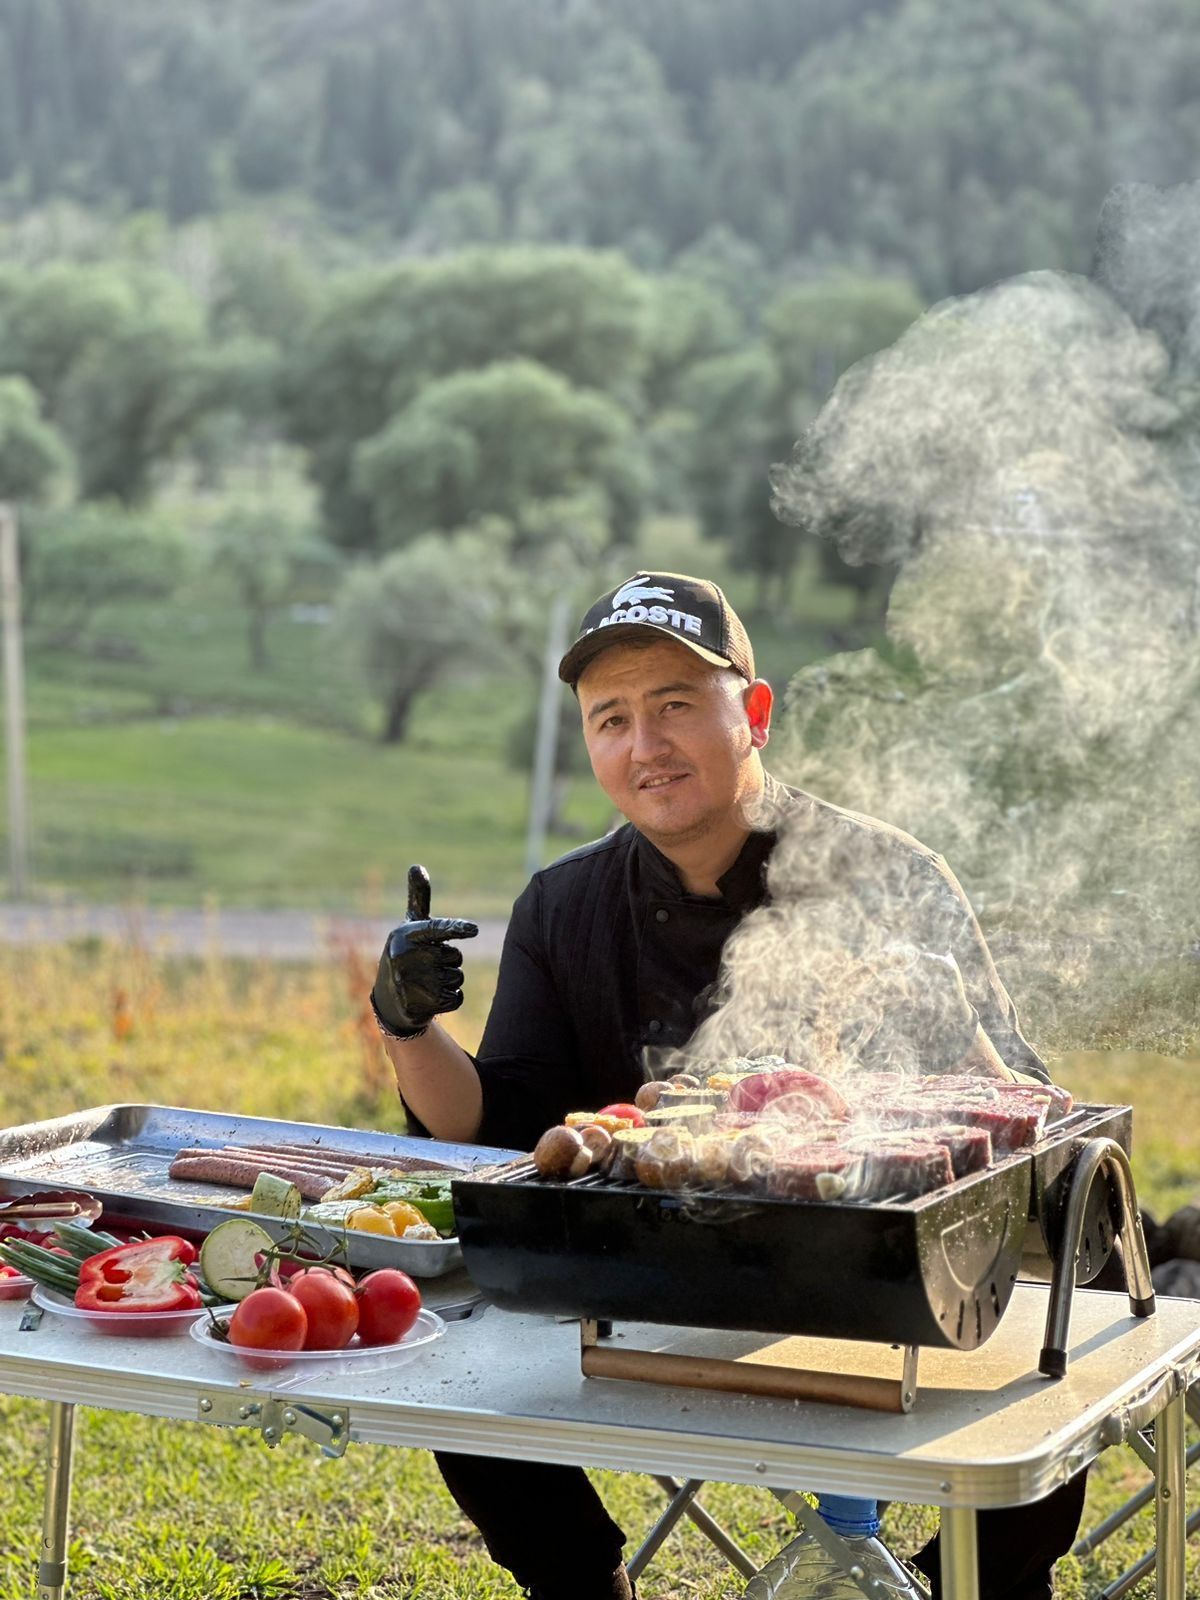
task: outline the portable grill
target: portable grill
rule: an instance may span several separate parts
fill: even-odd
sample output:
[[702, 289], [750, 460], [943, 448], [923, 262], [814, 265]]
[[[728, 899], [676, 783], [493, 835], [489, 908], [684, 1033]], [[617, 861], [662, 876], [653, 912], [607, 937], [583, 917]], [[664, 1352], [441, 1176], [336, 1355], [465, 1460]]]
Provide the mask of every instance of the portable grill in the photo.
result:
[[[498, 1306], [582, 1319], [585, 1373], [742, 1388], [747, 1374], [711, 1370], [740, 1364], [687, 1362], [688, 1373], [672, 1367], [675, 1358], [605, 1347], [603, 1329], [615, 1319], [897, 1344], [907, 1351], [900, 1381], [859, 1380], [838, 1398], [888, 1409], [909, 1410], [915, 1393], [916, 1352], [921, 1345], [975, 1350], [995, 1331], [1019, 1273], [1051, 1283], [1047, 1333], [1038, 1367], [1050, 1377], [1064, 1374], [1072, 1291], [1102, 1270], [1120, 1233], [1132, 1314], [1151, 1315], [1155, 1300], [1128, 1161], [1132, 1119], [1130, 1107], [1084, 1106], [1049, 1126], [1037, 1144], [916, 1200], [874, 1203], [780, 1199], [729, 1189], [668, 1192], [590, 1175], [568, 1182], [541, 1181], [528, 1161], [509, 1164], [484, 1181], [461, 1178], [452, 1184], [459, 1236], [468, 1273]], [[759, 1370], [751, 1376], [753, 1391], [824, 1398], [834, 1391], [815, 1374], [784, 1373], [776, 1380]]]

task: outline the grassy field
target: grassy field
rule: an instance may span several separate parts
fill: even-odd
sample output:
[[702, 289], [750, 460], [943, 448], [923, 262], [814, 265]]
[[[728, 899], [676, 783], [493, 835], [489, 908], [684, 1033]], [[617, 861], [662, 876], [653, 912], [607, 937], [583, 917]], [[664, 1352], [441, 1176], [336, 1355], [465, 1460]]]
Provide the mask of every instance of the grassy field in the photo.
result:
[[[108, 607], [77, 651], [40, 646], [36, 630], [29, 638], [29, 755], [34, 877], [38, 894], [104, 900], [136, 895], [155, 904], [196, 905], [214, 897], [224, 904], [358, 909], [396, 902], [410, 860], [422, 859], [465, 915], [505, 912], [523, 883], [528, 776], [507, 759], [512, 728], [530, 713], [536, 686], [518, 671], [474, 682], [452, 681], [418, 701], [408, 741], [388, 749], [375, 738], [379, 712], [346, 673], [324, 627], [281, 608], [268, 630], [272, 664], [264, 674], [248, 670], [244, 621], [232, 592], [213, 576], [196, 578], [170, 602]], [[761, 668], [782, 687], [796, 667], [829, 651], [832, 630], [849, 627], [850, 593], [823, 585], [808, 566], [797, 585], [796, 616], [754, 624]], [[720, 555], [683, 523], [658, 524], [640, 556], [647, 563], [727, 577], [738, 604], [752, 600], [746, 580], [725, 573]], [[565, 813], [566, 830], [547, 844], [551, 856], [603, 830], [609, 813], [589, 777], [576, 780]]]
[[[270, 1453], [251, 1435], [99, 1412], [81, 1415], [72, 1558], [75, 1600], [349, 1600], [512, 1600], [517, 1591], [482, 1555], [479, 1543], [447, 1497], [429, 1457], [419, 1452], [353, 1445], [342, 1461], [327, 1462], [297, 1439]], [[41, 950], [7, 952], [0, 964], [0, 1116], [5, 1124], [114, 1100], [138, 1099], [385, 1128], [400, 1127], [399, 1109], [363, 1003], [367, 975], [352, 951], [332, 948], [327, 961], [309, 968], [163, 959], [133, 948], [80, 940]], [[1134, 1102], [1136, 1117], [1135, 1169], [1143, 1201], [1161, 1216], [1200, 1191], [1200, 1063], [1142, 1056], [1076, 1055], [1056, 1065], [1057, 1074], [1081, 1097]], [[0, 1451], [8, 1490], [0, 1502], [0, 1600], [29, 1595], [36, 1556], [43, 1407], [29, 1401], [0, 1400]], [[641, 1588], [649, 1600], [718, 1600], [739, 1590], [710, 1548], [688, 1527], [670, 1538]], [[787, 1534], [788, 1520], [762, 1492], [713, 1484], [703, 1500], [751, 1553], [764, 1560]], [[1150, 1536], [1145, 1515], [1092, 1558], [1059, 1564], [1058, 1600], [1085, 1600], [1113, 1578]], [[1131, 1453], [1112, 1450], [1092, 1474], [1086, 1523], [1091, 1526], [1148, 1477]], [[661, 1504], [656, 1488], [640, 1476], [596, 1475], [607, 1503], [636, 1542]], [[900, 1554], [914, 1551], [935, 1524], [928, 1508], [894, 1506], [886, 1516], [886, 1534]], [[495, 975], [476, 966], [469, 971], [467, 1006], [452, 1020], [465, 1045], [476, 1042]], [[1193, 1542], [1188, 1593], [1200, 1593], [1200, 1550]], [[1132, 1590], [1135, 1600], [1151, 1600], [1151, 1580]]]

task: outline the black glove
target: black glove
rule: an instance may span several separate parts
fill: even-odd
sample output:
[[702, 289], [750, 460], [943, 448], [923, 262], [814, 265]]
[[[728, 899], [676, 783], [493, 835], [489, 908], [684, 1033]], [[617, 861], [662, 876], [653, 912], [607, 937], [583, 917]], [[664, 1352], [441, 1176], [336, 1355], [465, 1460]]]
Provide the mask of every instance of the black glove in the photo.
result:
[[371, 998], [372, 1009], [384, 1033], [404, 1040], [422, 1034], [435, 1016], [458, 1008], [462, 1003], [462, 953], [446, 941], [477, 936], [478, 926], [470, 921], [429, 917], [431, 886], [425, 867], [413, 864], [409, 871], [408, 920], [389, 934], [382, 953]]

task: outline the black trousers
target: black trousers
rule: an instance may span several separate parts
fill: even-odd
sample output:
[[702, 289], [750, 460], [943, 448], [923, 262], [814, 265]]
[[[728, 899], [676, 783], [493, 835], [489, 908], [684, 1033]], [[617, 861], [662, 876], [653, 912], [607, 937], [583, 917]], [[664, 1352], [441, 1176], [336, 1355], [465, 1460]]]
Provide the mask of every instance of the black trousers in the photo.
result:
[[612, 1600], [614, 1571], [621, 1564], [625, 1534], [609, 1516], [582, 1469], [534, 1462], [506, 1461], [465, 1455], [434, 1453], [444, 1480], [460, 1509], [476, 1525], [493, 1560], [510, 1571], [521, 1586], [535, 1592], [539, 1600]]
[[[611, 1600], [613, 1572], [620, 1563], [625, 1534], [611, 1519], [582, 1469], [440, 1453], [435, 1458], [453, 1498], [480, 1532], [491, 1557], [542, 1600]], [[1051, 1600], [1051, 1566], [1071, 1548], [1081, 1518], [1086, 1484], [1085, 1471], [1041, 1501], [1024, 1507], [981, 1512], [977, 1518], [982, 1600]], [[938, 1543], [936, 1537], [915, 1558], [915, 1564], [932, 1580], [934, 1600], [941, 1600]]]
[[[1051, 1570], [1055, 1561], [1072, 1547], [1082, 1515], [1087, 1481], [1086, 1468], [1044, 1499], [1025, 1506], [985, 1511], [977, 1514], [978, 1551], [981, 1600], [1052, 1600]], [[933, 1600], [941, 1600], [939, 1540], [935, 1537], [912, 1560], [931, 1582]]]

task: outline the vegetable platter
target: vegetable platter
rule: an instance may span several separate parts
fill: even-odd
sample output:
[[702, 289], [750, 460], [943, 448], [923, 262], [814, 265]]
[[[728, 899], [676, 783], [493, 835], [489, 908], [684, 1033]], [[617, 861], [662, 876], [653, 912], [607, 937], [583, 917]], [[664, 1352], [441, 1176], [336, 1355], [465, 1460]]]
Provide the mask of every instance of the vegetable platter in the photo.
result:
[[357, 1278], [342, 1260], [314, 1258], [312, 1242], [300, 1222], [293, 1224], [289, 1243], [279, 1244], [252, 1219], [237, 1217], [221, 1223], [197, 1246], [179, 1236], [165, 1235], [124, 1239], [69, 1220], [52, 1223], [51, 1243], [35, 1243], [12, 1234], [0, 1242], [0, 1261], [32, 1279], [32, 1299], [41, 1309], [84, 1330], [112, 1336], [159, 1337], [186, 1332], [203, 1322], [200, 1341], [221, 1349], [254, 1370], [271, 1370], [319, 1359], [326, 1364], [360, 1359], [368, 1370], [405, 1361], [445, 1330], [441, 1319], [423, 1306], [416, 1282], [397, 1268], [380, 1269]]

